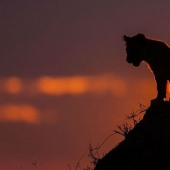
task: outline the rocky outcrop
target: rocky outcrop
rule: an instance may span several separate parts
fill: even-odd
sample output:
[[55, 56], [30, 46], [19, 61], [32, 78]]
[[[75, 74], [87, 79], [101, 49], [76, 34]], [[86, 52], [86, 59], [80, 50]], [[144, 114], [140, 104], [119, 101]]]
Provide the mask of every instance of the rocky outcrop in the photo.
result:
[[133, 170], [131, 169], [140, 170], [150, 169], [153, 170], [170, 170], [170, 102], [161, 102], [161, 103], [150, 106], [147, 110], [142, 120], [131, 130], [123, 141], [115, 148], [108, 153], [100, 160], [98, 162], [94, 170]]

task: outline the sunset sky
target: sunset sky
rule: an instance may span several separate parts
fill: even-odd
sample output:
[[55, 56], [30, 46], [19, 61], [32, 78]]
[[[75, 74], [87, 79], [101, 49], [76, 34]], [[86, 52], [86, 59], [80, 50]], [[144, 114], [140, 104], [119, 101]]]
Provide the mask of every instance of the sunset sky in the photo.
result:
[[[125, 115], [129, 114], [134, 110], [139, 108], [138, 102], [149, 107], [150, 100], [156, 97], [156, 89], [152, 73], [149, 71], [145, 63], [142, 63], [139, 68], [136, 68], [126, 62], [125, 44], [122, 39], [123, 34], [130, 36], [142, 33], [149, 37], [160, 39], [170, 44], [170, 1], [166, 0], [152, 0], [148, 1], [144, 0], [68, 0], [17, 0], [13, 1], [5, 0], [1, 0], [0, 5], [0, 60], [0, 162], [0, 169], [5, 170], [32, 170], [36, 169], [31, 162], [36, 160], [38, 170], [68, 170], [67, 164], [71, 164], [72, 170], [74, 170], [78, 161], [87, 150], [90, 141], [94, 147], [99, 143], [102, 143], [105, 138], [112, 133], [117, 126], [125, 122]], [[100, 155], [107, 152], [124, 138], [118, 135], [113, 135], [105, 144], [101, 150]], [[86, 153], [80, 163], [82, 168], [87, 166], [91, 162]]]

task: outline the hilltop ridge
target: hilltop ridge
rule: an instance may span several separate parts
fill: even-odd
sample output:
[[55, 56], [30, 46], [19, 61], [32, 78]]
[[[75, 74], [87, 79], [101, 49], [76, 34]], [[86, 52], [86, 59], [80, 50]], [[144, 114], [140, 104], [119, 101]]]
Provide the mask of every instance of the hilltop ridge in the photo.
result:
[[134, 128], [130, 131], [123, 141], [119, 143], [119, 145], [113, 149], [108, 153], [100, 160], [98, 162], [94, 170], [121, 170], [125, 169], [127, 170], [134, 169], [141, 170], [148, 169], [159, 170], [164, 169], [162, 170], [170, 169], [170, 102], [166, 101], [167, 102], [162, 102], [158, 104], [152, 105], [147, 109], [145, 114], [140, 122], [136, 124]]

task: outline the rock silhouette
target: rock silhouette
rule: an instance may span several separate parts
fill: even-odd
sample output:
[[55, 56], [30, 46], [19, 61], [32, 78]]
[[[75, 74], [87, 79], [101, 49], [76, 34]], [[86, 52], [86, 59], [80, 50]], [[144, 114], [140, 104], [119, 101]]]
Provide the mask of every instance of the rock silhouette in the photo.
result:
[[145, 115], [144, 115], [142, 120], [130, 131], [126, 137], [117, 147], [113, 149], [108, 153], [100, 160], [98, 162], [94, 170], [134, 170], [132, 169], [139, 170], [143, 170], [147, 169], [156, 170], [170, 170], [170, 102], [166, 101], [167, 102], [161, 102], [155, 105], [151, 105], [146, 111]]

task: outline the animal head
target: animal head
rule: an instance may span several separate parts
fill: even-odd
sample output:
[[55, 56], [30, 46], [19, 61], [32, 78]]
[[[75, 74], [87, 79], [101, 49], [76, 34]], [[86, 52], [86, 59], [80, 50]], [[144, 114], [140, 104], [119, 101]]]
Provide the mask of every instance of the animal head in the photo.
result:
[[132, 63], [135, 67], [138, 67], [140, 64], [142, 60], [144, 60], [145, 55], [145, 51], [147, 40], [147, 38], [142, 34], [137, 34], [136, 36], [130, 37], [129, 37], [125, 35], [124, 34], [123, 39], [126, 43], [126, 50], [127, 56], [126, 60], [128, 63]]

